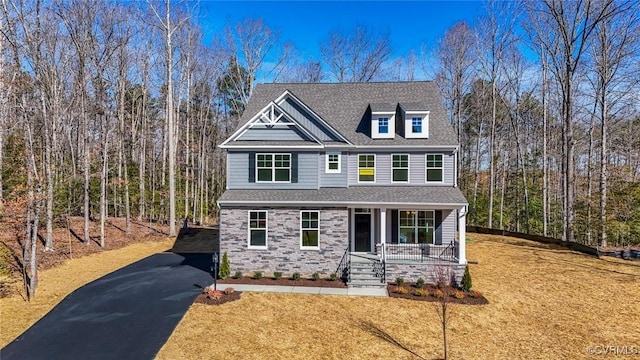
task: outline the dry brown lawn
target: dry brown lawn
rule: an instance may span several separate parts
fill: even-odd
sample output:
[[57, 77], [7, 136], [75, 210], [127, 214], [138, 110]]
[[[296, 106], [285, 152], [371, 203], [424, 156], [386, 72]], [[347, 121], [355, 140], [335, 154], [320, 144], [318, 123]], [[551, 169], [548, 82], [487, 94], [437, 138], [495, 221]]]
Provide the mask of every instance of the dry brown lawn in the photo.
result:
[[25, 302], [23, 298], [17, 294], [7, 298], [0, 298], [0, 349], [23, 332], [48, 312], [65, 297], [76, 289], [83, 285], [120, 268], [155, 253], [164, 251], [171, 248], [173, 244], [173, 239], [167, 238], [161, 241], [149, 241], [137, 243], [119, 249], [101, 252], [82, 257], [64, 261], [62, 265], [49, 269], [39, 271], [39, 283], [35, 299], [30, 302]]
[[[587, 347], [599, 345], [640, 347], [640, 263], [613, 259], [599, 259], [528, 241], [489, 235], [469, 234], [468, 258], [479, 262], [470, 266], [474, 288], [483, 292], [491, 304], [480, 306], [454, 305], [449, 335], [450, 359], [588, 359]], [[433, 304], [402, 299], [305, 295], [244, 293], [240, 300], [219, 306], [193, 305], [158, 355], [158, 359], [216, 359], [231, 358], [254, 359], [320, 359], [329, 358], [352, 359], [385, 358], [430, 359], [442, 357], [441, 332]]]

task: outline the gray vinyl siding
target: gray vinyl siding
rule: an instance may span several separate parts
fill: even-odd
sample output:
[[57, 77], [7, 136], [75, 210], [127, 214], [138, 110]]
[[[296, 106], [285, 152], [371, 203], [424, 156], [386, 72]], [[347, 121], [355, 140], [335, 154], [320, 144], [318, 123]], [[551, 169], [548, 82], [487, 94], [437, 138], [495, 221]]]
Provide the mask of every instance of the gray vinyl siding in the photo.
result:
[[[227, 155], [228, 168], [227, 183], [228, 189], [318, 189], [318, 153], [308, 152], [298, 152], [298, 183], [280, 183], [276, 182], [264, 183], [257, 182], [253, 183], [249, 182], [249, 152], [229, 152]], [[291, 153], [283, 151], [258, 151], [258, 153]]]
[[236, 140], [260, 140], [281, 141], [305, 141], [310, 140], [306, 135], [302, 133], [298, 130], [293, 128], [261, 128], [255, 127], [249, 129], [241, 136]]
[[[426, 185], [426, 157], [425, 153], [405, 152], [399, 151], [397, 152], [381, 153], [369, 152], [353, 153], [349, 154], [348, 165], [349, 166], [348, 175], [349, 186], [366, 185], [366, 186], [379, 185]], [[375, 183], [358, 183], [358, 154], [375, 154], [375, 160], [376, 164], [375, 173]], [[392, 154], [409, 154], [409, 183], [396, 182], [392, 182]], [[453, 186], [454, 182], [454, 172], [455, 158], [452, 152], [446, 153], [434, 152], [431, 154], [443, 154], [443, 183], [428, 183], [429, 185], [440, 186]]]
[[340, 158], [341, 164], [341, 173], [326, 173], [325, 168], [326, 170], [326, 153], [320, 153], [319, 158], [319, 167], [318, 165], [319, 179], [320, 187], [347, 187], [347, 170], [348, 164], [347, 159], [347, 155], [343, 152]]
[[451, 241], [455, 240], [456, 224], [455, 218], [456, 216], [456, 210], [442, 210], [442, 244], [448, 245]]
[[317, 121], [301, 107], [292, 100], [288, 98], [283, 102], [279, 106], [290, 115], [307, 130], [322, 141], [340, 141], [338, 138], [325, 129], [323, 125]]

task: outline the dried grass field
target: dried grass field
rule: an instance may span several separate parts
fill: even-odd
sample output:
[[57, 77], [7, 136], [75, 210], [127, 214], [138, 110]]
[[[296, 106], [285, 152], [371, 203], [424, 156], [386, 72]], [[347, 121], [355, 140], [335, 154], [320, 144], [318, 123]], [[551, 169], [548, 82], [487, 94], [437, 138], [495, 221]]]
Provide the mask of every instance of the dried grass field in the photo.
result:
[[[640, 348], [640, 263], [609, 258], [600, 259], [529, 241], [490, 235], [467, 234], [474, 241], [467, 244], [468, 259], [479, 262], [470, 266], [474, 289], [482, 291], [490, 303], [482, 306], [452, 305], [453, 317], [449, 332], [450, 359], [589, 359], [588, 348], [598, 346], [623, 346]], [[434, 359], [442, 356], [441, 334], [434, 304], [401, 299], [284, 294], [243, 293], [240, 300], [219, 306], [193, 305], [158, 355], [158, 359], [367, 359], [371, 358], [400, 359]]]

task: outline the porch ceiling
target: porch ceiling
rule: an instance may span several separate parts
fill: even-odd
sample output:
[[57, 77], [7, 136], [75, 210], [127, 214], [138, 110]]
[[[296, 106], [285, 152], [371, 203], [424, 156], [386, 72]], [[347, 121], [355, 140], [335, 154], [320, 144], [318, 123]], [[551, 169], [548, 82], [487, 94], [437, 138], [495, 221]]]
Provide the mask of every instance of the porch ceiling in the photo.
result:
[[228, 190], [219, 198], [218, 203], [221, 207], [237, 205], [306, 205], [343, 206], [374, 205], [393, 207], [422, 206], [431, 206], [443, 208], [458, 208], [468, 204], [458, 187], [401, 186], [355, 186], [347, 188], [323, 188], [315, 190]]

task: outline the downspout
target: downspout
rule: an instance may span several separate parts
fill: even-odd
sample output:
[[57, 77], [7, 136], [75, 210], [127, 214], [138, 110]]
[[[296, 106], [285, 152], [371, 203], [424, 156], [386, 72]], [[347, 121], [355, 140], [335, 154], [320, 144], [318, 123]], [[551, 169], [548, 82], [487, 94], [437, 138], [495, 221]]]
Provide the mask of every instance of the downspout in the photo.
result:
[[457, 187], [458, 179], [458, 161], [459, 151], [457, 147], [456, 147], [454, 151], [454, 182], [453, 186], [456, 187]]

